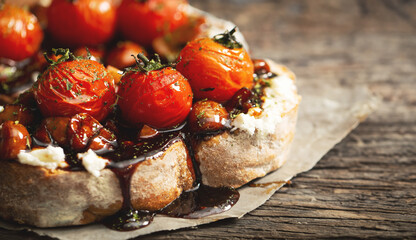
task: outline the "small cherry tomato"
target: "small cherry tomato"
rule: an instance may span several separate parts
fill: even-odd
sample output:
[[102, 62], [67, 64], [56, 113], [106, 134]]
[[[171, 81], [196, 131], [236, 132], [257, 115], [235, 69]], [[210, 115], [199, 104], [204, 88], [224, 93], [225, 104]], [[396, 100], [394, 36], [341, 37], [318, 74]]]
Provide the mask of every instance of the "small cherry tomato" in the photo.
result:
[[16, 61], [20, 61], [33, 55], [38, 51], [43, 38], [43, 32], [37, 19], [34, 15], [27, 11], [17, 7], [7, 4], [0, 3], [0, 58], [8, 58]]
[[69, 125], [70, 117], [52, 117], [50, 118], [45, 118], [41, 123], [39, 127], [38, 127], [33, 135], [36, 140], [41, 145], [55, 143], [62, 147], [67, 147], [68, 143], [68, 137], [67, 130]]
[[64, 116], [71, 117], [78, 113], [87, 113], [100, 121], [104, 119], [111, 111], [116, 99], [114, 81], [112, 75], [107, 72], [103, 65], [95, 61], [86, 59], [78, 59], [70, 55], [69, 50], [59, 49], [55, 53], [61, 53], [63, 56], [58, 61], [53, 63], [47, 70], [40, 75], [38, 80], [33, 87], [34, 96], [42, 113], [45, 117]]
[[254, 69], [253, 64], [247, 52], [235, 39], [233, 35], [235, 28], [231, 32], [227, 32], [211, 39], [212, 38], [203, 38], [194, 40], [188, 43], [182, 50], [178, 58], [177, 70], [183, 74], [189, 81], [191, 85], [196, 99], [203, 99], [207, 98], [221, 103], [225, 102], [231, 98], [238, 90], [244, 87], [251, 88], [253, 84], [253, 77]]
[[119, 42], [108, 54], [106, 60], [107, 65], [110, 65], [119, 69], [123, 69], [127, 67], [129, 67], [135, 64], [135, 61], [132, 55], [136, 55], [140, 53], [147, 55], [146, 50], [145, 52], [144, 48], [137, 44], [129, 41], [124, 41], [126, 42]]
[[159, 37], [171, 32], [180, 26], [186, 23], [187, 19], [183, 9], [188, 2], [185, 0], [143, 0], [139, 1], [135, 0], [123, 0], [118, 9], [118, 26], [123, 35], [128, 39], [139, 43], [146, 46], [149, 46], [155, 38]]
[[[123, 74], [123, 71], [116, 68], [110, 65], [109, 64], [106, 68], [107, 72], [112, 75], [112, 76], [114, 79], [115, 85], [116, 83], [116, 89], [118, 84], [119, 83], [121, 78]], [[116, 91], [117, 93], [117, 88]]]
[[226, 109], [220, 104], [214, 101], [208, 100], [203, 100], [197, 102], [193, 104], [192, 109], [188, 117], [190, 129], [194, 132], [197, 133], [213, 131], [216, 131], [230, 127], [229, 115]]
[[5, 105], [3, 109], [0, 113], [0, 124], [7, 121], [16, 121], [24, 125], [28, 125], [32, 123], [33, 122], [35, 118], [34, 114], [31, 109], [28, 108], [20, 105]]
[[87, 149], [91, 149], [98, 154], [103, 154], [109, 151], [114, 150], [117, 146], [117, 140], [115, 135], [109, 130], [105, 128], [101, 128], [96, 136], [91, 139], [90, 138], [90, 143]]
[[[15, 104], [23, 106], [27, 108], [33, 109], [37, 108], [37, 104], [35, 99], [34, 97], [33, 90], [32, 92], [30, 88], [29, 90], [25, 91], [19, 95], [15, 102]], [[22, 124], [26, 125], [25, 123]]]
[[225, 105], [226, 108], [232, 118], [236, 116], [241, 113], [247, 113], [250, 108], [256, 107], [257, 104], [253, 101], [254, 94], [248, 89], [246, 88], [242, 88], [236, 92], [232, 97]]
[[86, 47], [80, 47], [75, 50], [74, 51], [74, 55], [77, 56], [84, 58], [89, 58], [92, 60], [102, 63], [104, 59], [105, 52], [104, 49], [100, 48], [88, 48], [88, 51]]
[[116, 24], [116, 9], [111, 0], [78, 0], [74, 1], [62, 0], [53, 0], [47, 11], [48, 25], [48, 30], [54, 38], [62, 44], [66, 44], [72, 46], [94, 46], [107, 42], [113, 35]]
[[0, 159], [6, 160], [9, 159], [15, 159], [20, 152], [21, 151], [29, 148], [31, 143], [31, 139], [26, 127], [21, 124], [12, 121], [8, 121], [0, 125]]
[[120, 98], [118, 103], [122, 113], [122, 117], [128, 122], [133, 125], [146, 124], [155, 128], [168, 128], [177, 125], [185, 120], [191, 108], [193, 95], [188, 81], [177, 71], [170, 67], [163, 67], [160, 62], [150, 61], [142, 55], [140, 57], [144, 63], [144, 67], [138, 64], [138, 69], [128, 72], [122, 77], [118, 94]]
[[74, 116], [70, 119], [68, 129], [67, 131], [68, 135], [69, 143], [72, 149], [76, 151], [81, 151], [85, 149], [90, 141], [92, 137], [94, 137], [103, 127], [98, 121], [91, 116], [85, 113], [81, 113]]

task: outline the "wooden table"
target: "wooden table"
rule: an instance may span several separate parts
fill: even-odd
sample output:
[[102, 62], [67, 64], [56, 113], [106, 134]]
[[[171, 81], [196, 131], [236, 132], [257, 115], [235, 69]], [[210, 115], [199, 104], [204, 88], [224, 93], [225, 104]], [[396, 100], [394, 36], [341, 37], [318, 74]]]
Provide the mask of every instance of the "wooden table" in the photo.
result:
[[[262, 206], [240, 219], [229, 219], [191, 229], [153, 234], [142, 239], [170, 239], [293, 238], [416, 238], [416, 1], [404, 0], [399, 1], [385, 0], [316, 0], [312, 1], [300, 0], [188, 0], [195, 6], [236, 23], [247, 39], [254, 57], [261, 58], [267, 57], [287, 65], [297, 73], [299, 81], [318, 81], [322, 84], [329, 82], [338, 82], [346, 86], [357, 84], [367, 84], [383, 101], [378, 110], [334, 148], [310, 171], [294, 178], [291, 184], [284, 187]], [[0, 239], [43, 239], [30, 234], [18, 234], [0, 229]]]

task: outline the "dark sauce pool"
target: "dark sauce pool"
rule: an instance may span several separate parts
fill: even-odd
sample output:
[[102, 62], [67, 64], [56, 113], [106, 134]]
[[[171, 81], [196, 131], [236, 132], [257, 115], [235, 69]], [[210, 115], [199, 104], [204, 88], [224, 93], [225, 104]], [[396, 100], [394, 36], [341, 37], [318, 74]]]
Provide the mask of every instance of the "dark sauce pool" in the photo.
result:
[[239, 198], [239, 193], [236, 189], [225, 187], [219, 188], [215, 188], [203, 185], [199, 185], [194, 189], [182, 193], [181, 196], [159, 211], [153, 212], [140, 210], [136, 210], [131, 207], [125, 206], [119, 212], [112, 216], [104, 219], [103, 224], [109, 228], [120, 231], [129, 231], [138, 229], [149, 225], [157, 214], [160, 214], [172, 217], [192, 219], [196, 219], [227, 211], [233, 207], [237, 202]]
[[[118, 213], [103, 220], [103, 224], [112, 229], [120, 231], [129, 231], [141, 228], [149, 225], [156, 214], [161, 214], [173, 217], [190, 218], [199, 218], [223, 212], [229, 210], [238, 201], [239, 197], [238, 191], [232, 188], [214, 188], [202, 185], [198, 183], [200, 178], [198, 173], [196, 179], [196, 186], [191, 190], [182, 193], [181, 196], [162, 209], [154, 212], [134, 209], [130, 201], [130, 186], [131, 178], [137, 166], [148, 158], [155, 156], [174, 143], [182, 140], [186, 143], [186, 136], [190, 135], [186, 130], [185, 123], [177, 128], [159, 132], [155, 137], [136, 144], [125, 144], [115, 151], [106, 154], [103, 156], [113, 160], [107, 167], [115, 173], [119, 180], [123, 196], [123, 204], [122, 208]], [[187, 143], [188, 150], [192, 147]]]

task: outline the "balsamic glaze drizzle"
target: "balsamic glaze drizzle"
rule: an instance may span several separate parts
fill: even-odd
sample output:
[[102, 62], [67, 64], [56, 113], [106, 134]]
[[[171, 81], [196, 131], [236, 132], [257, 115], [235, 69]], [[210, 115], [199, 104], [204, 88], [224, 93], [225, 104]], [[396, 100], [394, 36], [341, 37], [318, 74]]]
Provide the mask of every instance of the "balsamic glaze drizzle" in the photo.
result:
[[[223, 212], [228, 210], [238, 201], [239, 197], [238, 191], [232, 188], [214, 188], [206, 186], [200, 184], [201, 180], [199, 169], [196, 164], [190, 140], [192, 136], [185, 123], [175, 128], [167, 130], [162, 130], [154, 137], [138, 143], [123, 144], [117, 149], [102, 156], [112, 160], [108, 166], [118, 177], [123, 197], [123, 204], [122, 208], [118, 213], [103, 220], [103, 224], [112, 229], [120, 231], [129, 231], [141, 228], [149, 225], [156, 214], [162, 214], [173, 217], [192, 218], [199, 218]], [[154, 212], [139, 210], [135, 210], [132, 206], [130, 200], [130, 187], [131, 177], [140, 163], [151, 157], [155, 157], [172, 144], [183, 139], [187, 147], [193, 162], [197, 183], [196, 187], [189, 191], [183, 192], [180, 197], [161, 210]]]
[[121, 210], [114, 215], [103, 220], [103, 224], [109, 228], [120, 231], [129, 231], [138, 229], [147, 226], [152, 222], [156, 212], [152, 212], [144, 210], [137, 210], [133, 208], [130, 201], [131, 179], [133, 174], [140, 163], [146, 160], [146, 158], [155, 157], [172, 144], [184, 138], [184, 133], [181, 131], [185, 125], [185, 123], [173, 129], [161, 131], [154, 138], [146, 139], [146, 141], [139, 142], [135, 144], [122, 144], [121, 147], [112, 152], [105, 154], [104, 157], [112, 160], [108, 166], [115, 174], [119, 180], [120, 185], [123, 197], [123, 204]]
[[227, 187], [215, 188], [203, 185], [199, 185], [195, 190], [189, 191], [182, 193], [180, 197], [161, 210], [160, 213], [167, 215], [171, 217], [178, 217], [191, 219], [195, 219], [205, 217], [210, 215], [217, 214], [227, 211], [238, 201], [240, 194], [235, 188]]
[[129, 231], [138, 229], [149, 225], [152, 221], [155, 214], [151, 212], [142, 210], [135, 210], [132, 206], [130, 200], [130, 186], [131, 178], [135, 170], [140, 162], [136, 162], [135, 164], [132, 164], [126, 167], [116, 168], [112, 168], [112, 171], [115, 173], [119, 180], [122, 192], [123, 198], [123, 204], [121, 210], [114, 215], [107, 218], [103, 220], [103, 224], [107, 227], [115, 230], [122, 231]]
[[[163, 214], [172, 217], [177, 217], [193, 219], [205, 217], [213, 214], [217, 214], [229, 210], [239, 200], [239, 193], [236, 189], [228, 187], [215, 188], [206, 186], [201, 183], [201, 176], [198, 164], [194, 157], [193, 146], [196, 142], [216, 135], [224, 131], [229, 130], [229, 126], [219, 131], [213, 132], [205, 132], [196, 134], [190, 132], [186, 123], [171, 129], [163, 130], [159, 130], [155, 137], [143, 139], [137, 139], [137, 129], [134, 130], [123, 125], [118, 118], [113, 116], [120, 133], [117, 134], [118, 148], [98, 154], [103, 157], [111, 160], [107, 167], [115, 173], [119, 180], [123, 198], [123, 204], [121, 210], [114, 215], [106, 218], [102, 221], [104, 225], [112, 229], [120, 231], [129, 231], [148, 226], [152, 221], [156, 214]], [[183, 192], [180, 197], [159, 211], [153, 212], [142, 210], [135, 210], [132, 206], [130, 200], [130, 184], [132, 176], [138, 166], [148, 158], [156, 157], [172, 144], [181, 140], [185, 142], [190, 156], [192, 160], [196, 177], [196, 186], [191, 190]], [[240, 95], [235, 96], [235, 103], [231, 104], [229, 111], [233, 111], [244, 112], [248, 107], [256, 106], [261, 96], [264, 84], [260, 88], [259, 94], [250, 90], [242, 89]], [[254, 60], [255, 68], [254, 78], [256, 82], [263, 81], [276, 76], [270, 69], [266, 62], [262, 60]], [[76, 157], [76, 153], [68, 153], [66, 161], [71, 165], [70, 170], [75, 171], [83, 169]], [[42, 142], [35, 142], [36, 145], [42, 146]], [[115, 112], [115, 116], [121, 115]]]

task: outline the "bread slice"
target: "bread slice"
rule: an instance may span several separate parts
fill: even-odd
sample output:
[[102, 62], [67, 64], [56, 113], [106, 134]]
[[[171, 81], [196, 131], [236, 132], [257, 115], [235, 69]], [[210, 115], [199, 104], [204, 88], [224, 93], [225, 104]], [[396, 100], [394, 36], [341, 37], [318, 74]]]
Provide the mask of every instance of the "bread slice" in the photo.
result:
[[[86, 171], [49, 170], [45, 168], [32, 166], [10, 161], [2, 161], [0, 169], [0, 217], [20, 223], [43, 227], [54, 227], [86, 224], [98, 221], [107, 216], [111, 216], [121, 209], [123, 201], [122, 191], [117, 177], [110, 168], [102, 170], [98, 178]], [[155, 210], [163, 207], [175, 199], [185, 190], [192, 188], [194, 180], [193, 171], [189, 169], [189, 158], [187, 149], [183, 141], [179, 140], [166, 147], [162, 152], [139, 163], [132, 176], [130, 193], [132, 206], [139, 210]]]
[[[229, 186], [237, 188], [256, 178], [261, 177], [274, 170], [280, 167], [286, 160], [295, 131], [297, 116], [298, 105], [301, 98], [297, 95], [296, 88], [294, 84], [295, 79], [295, 75], [284, 66], [268, 61], [272, 73], [278, 74], [275, 81], [277, 85], [282, 84], [279, 88], [276, 95], [267, 96], [273, 101], [280, 106], [276, 108], [272, 107], [268, 112], [264, 111], [260, 116], [254, 117], [244, 116], [251, 119], [251, 122], [239, 122], [243, 116], [235, 118], [233, 124], [239, 126], [230, 132], [225, 132], [209, 139], [200, 141], [195, 144], [195, 157], [199, 165], [203, 184], [214, 187]], [[247, 127], [252, 124], [256, 127]]]

